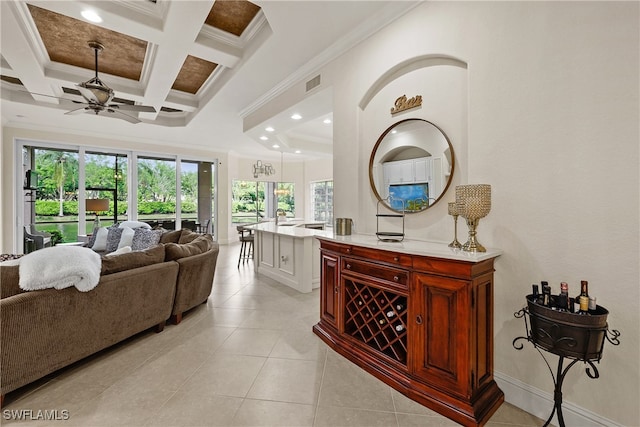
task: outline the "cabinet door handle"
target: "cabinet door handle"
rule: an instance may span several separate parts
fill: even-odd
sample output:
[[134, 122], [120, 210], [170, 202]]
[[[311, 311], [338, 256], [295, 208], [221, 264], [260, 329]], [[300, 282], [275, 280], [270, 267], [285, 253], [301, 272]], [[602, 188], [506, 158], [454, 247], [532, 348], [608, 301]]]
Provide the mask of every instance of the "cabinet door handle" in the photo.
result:
[[347, 248], [346, 251], [347, 253], [351, 253], [351, 248]]
[[399, 275], [398, 277], [397, 275], [393, 277], [394, 281], [397, 282], [399, 281]]
[[397, 256], [393, 258], [395, 262], [399, 262], [399, 256], [398, 258]]
[[422, 316], [421, 315], [417, 315], [416, 318], [416, 323], [419, 325], [421, 325], [423, 322]]
[[335, 287], [334, 291], [337, 295], [339, 292], [339, 287]]
[[347, 264], [346, 267], [347, 269], [351, 269], [351, 264]]

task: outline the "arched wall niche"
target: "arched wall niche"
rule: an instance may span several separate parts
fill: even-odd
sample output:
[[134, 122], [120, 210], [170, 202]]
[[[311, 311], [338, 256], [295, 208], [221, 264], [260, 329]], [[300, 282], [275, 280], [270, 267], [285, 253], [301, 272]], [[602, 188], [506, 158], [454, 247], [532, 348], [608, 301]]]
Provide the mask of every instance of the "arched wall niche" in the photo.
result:
[[[360, 231], [366, 233], [374, 233], [378, 225], [374, 214], [378, 208], [378, 199], [371, 187], [369, 172], [369, 160], [373, 149], [381, 135], [390, 127], [399, 122], [410, 119], [419, 119], [433, 123], [444, 133], [451, 144], [453, 153], [445, 151], [444, 156], [454, 168], [449, 185], [442, 184], [444, 191], [441, 198], [429, 208], [415, 215], [407, 216], [405, 226], [407, 236], [420, 239], [449, 241], [452, 228], [447, 213], [447, 202], [454, 199], [454, 187], [467, 181], [468, 69], [466, 62], [449, 55], [437, 54], [427, 54], [413, 57], [394, 65], [377, 78], [363, 95], [359, 103], [359, 157], [363, 165], [360, 186], [368, 190], [368, 195], [360, 198], [364, 202], [359, 210]], [[420, 94], [423, 105], [391, 115], [391, 110], [397, 98], [404, 95], [409, 99]], [[448, 176], [443, 176], [443, 180], [448, 180]], [[402, 156], [408, 156], [404, 150]], [[419, 157], [413, 154], [407, 157]], [[396, 153], [387, 154], [391, 157]], [[400, 160], [401, 156], [393, 159]]]
[[445, 65], [453, 66], [467, 69], [467, 63], [459, 59], [452, 56], [439, 54], [429, 54], [414, 57], [406, 60], [394, 66], [378, 78], [365, 94], [359, 104], [360, 110], [365, 110], [370, 102], [382, 88], [386, 86], [391, 82], [412, 71], [422, 68]]

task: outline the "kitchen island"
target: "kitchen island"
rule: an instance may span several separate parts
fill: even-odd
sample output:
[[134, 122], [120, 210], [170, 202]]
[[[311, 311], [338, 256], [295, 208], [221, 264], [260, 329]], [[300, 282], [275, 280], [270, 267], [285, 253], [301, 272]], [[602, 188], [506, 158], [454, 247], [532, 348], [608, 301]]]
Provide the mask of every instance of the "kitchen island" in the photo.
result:
[[303, 293], [307, 293], [320, 286], [320, 245], [317, 236], [332, 237], [334, 232], [318, 229], [323, 223], [304, 221], [285, 221], [278, 224], [274, 222], [268, 222], [247, 226], [246, 228], [255, 231], [254, 262], [256, 272], [262, 274]]

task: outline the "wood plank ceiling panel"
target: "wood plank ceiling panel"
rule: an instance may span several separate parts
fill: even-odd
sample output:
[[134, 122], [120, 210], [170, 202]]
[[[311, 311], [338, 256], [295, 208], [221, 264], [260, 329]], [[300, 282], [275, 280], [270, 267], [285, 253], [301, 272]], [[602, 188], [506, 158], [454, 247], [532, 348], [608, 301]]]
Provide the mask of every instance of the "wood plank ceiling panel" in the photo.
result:
[[99, 55], [99, 72], [139, 81], [147, 48], [147, 42], [124, 34], [113, 31], [28, 4], [28, 8], [51, 60], [52, 61], [76, 66], [95, 71], [95, 63], [93, 50], [89, 48], [87, 42], [95, 40], [104, 45], [104, 49]]

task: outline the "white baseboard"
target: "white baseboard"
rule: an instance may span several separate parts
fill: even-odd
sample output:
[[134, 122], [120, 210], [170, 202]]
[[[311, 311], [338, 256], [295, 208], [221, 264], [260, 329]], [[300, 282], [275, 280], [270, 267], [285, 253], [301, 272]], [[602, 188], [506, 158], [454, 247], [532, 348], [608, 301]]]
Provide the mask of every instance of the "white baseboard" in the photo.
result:
[[[553, 394], [536, 388], [521, 381], [506, 375], [499, 372], [494, 372], [495, 381], [505, 394], [505, 401], [541, 419], [546, 421], [550, 414], [554, 404], [553, 399]], [[616, 427], [623, 427], [621, 425], [569, 402], [564, 401], [562, 405], [563, 418], [566, 426], [595, 427], [607, 426]], [[556, 414], [550, 425], [558, 426]], [[549, 379], [551, 385], [551, 376]]]

